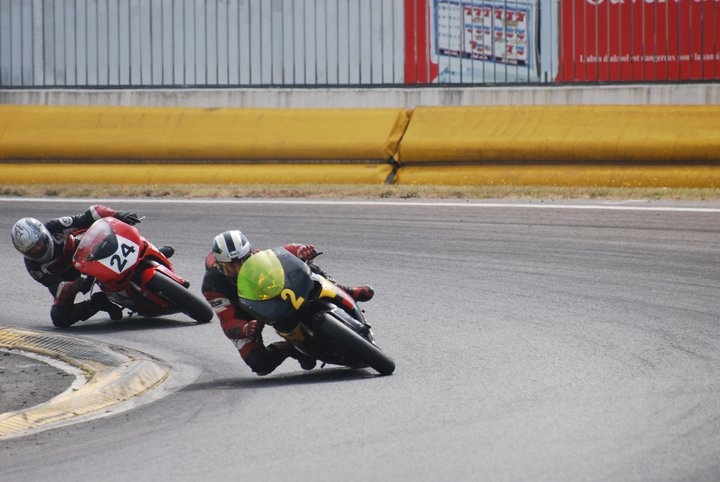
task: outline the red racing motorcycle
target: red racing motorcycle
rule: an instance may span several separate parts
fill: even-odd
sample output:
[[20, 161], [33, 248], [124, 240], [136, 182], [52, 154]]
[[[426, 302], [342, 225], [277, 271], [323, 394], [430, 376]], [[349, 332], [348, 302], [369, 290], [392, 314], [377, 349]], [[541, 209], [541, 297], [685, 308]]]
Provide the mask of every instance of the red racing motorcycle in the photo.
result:
[[90, 277], [99, 288], [106, 293], [111, 301], [139, 315], [153, 317], [182, 312], [199, 323], [206, 323], [212, 320], [214, 313], [206, 300], [189, 291], [189, 282], [179, 276], [166, 256], [140, 234], [136, 228], [114, 218], [106, 217], [96, 221], [82, 235], [73, 257], [73, 266], [80, 272]]

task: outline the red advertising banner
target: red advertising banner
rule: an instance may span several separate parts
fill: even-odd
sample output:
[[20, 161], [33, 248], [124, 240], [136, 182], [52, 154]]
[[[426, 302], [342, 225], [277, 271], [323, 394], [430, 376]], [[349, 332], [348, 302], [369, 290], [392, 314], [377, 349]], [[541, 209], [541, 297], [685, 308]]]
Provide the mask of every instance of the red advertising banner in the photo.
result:
[[707, 80], [720, 78], [720, 0], [561, 0], [560, 70], [557, 80], [562, 82]]
[[438, 65], [431, 62], [430, 45], [430, 21], [428, 0], [405, 0], [405, 84], [414, 84], [430, 83], [438, 77]]

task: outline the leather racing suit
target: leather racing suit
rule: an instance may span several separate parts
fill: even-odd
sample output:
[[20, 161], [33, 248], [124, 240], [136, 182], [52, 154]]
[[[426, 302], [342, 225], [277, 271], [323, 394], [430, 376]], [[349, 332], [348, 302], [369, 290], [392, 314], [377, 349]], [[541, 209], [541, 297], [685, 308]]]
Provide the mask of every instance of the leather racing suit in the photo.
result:
[[[297, 359], [303, 369], [310, 369], [314, 368], [316, 361], [295, 349], [291, 343], [285, 341], [281, 341], [265, 346], [262, 337], [262, 323], [258, 333], [251, 337], [246, 337], [244, 333], [248, 323], [255, 322], [251, 314], [247, 312], [240, 306], [237, 290], [237, 278], [229, 278], [215, 266], [215, 259], [212, 251], [205, 259], [205, 273], [202, 285], [203, 294], [219, 318], [223, 331], [236, 347], [241, 357], [254, 373], [261, 376], [271, 373], [288, 357]], [[301, 244], [288, 244], [283, 247], [303, 261], [307, 262], [311, 269], [317, 272], [323, 272], [315, 265], [297, 254], [306, 246]]]
[[77, 233], [90, 227], [95, 221], [104, 217], [115, 217], [130, 224], [137, 217], [132, 213], [117, 210], [98, 204], [91, 206], [83, 212], [75, 215], [52, 219], [44, 223], [52, 238], [52, 258], [49, 262], [43, 263], [24, 258], [26, 268], [32, 278], [47, 287], [54, 300], [50, 313], [53, 324], [57, 327], [68, 327], [81, 320], [86, 320], [101, 310], [107, 311], [114, 320], [122, 317], [122, 311], [120, 307], [110, 302], [103, 293], [97, 293], [89, 300], [75, 303], [76, 296], [83, 288], [81, 275], [72, 265], [72, 258], [80, 238], [76, 237]]

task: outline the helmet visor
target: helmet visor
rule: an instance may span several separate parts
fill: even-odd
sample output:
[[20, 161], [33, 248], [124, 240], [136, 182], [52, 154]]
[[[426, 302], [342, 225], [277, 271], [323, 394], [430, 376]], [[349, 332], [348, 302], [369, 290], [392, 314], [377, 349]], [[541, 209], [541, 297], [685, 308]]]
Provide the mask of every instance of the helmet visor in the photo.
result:
[[36, 241], [25, 253], [27, 257], [33, 260], [39, 260], [43, 258], [46, 253], [48, 248], [48, 244], [45, 239], [41, 238]]
[[240, 270], [246, 260], [249, 259], [252, 254], [251, 252], [247, 252], [242, 258], [236, 258], [229, 261], [219, 261], [218, 262], [216, 258], [216, 264], [226, 277], [235, 278], [237, 277]]
[[217, 262], [217, 265], [226, 277], [236, 278], [243, 264], [243, 260], [234, 260], [229, 262]]

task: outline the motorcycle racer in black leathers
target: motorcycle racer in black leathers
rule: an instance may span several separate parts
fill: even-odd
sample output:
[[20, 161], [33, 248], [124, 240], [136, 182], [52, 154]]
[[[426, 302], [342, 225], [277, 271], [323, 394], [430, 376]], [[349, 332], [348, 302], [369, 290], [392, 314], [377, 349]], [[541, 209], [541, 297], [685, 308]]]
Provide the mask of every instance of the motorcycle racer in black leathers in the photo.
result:
[[[261, 376], [271, 373], [288, 357], [296, 358], [303, 369], [309, 370], [315, 367], [316, 360], [296, 350], [292, 344], [286, 341], [281, 341], [265, 346], [262, 337], [263, 323], [256, 320], [240, 306], [237, 287], [237, 276], [242, 264], [258, 250], [253, 248], [243, 233], [237, 230], [223, 232], [214, 238], [212, 250], [205, 259], [205, 273], [202, 285], [202, 292], [220, 320], [223, 331], [236, 347], [241, 357], [254, 373]], [[313, 245], [289, 244], [283, 247], [308, 264], [311, 270], [325, 275], [312, 261], [318, 254]], [[370, 285], [353, 288], [335, 283], [357, 301], [369, 301], [375, 293]]]
[[[122, 309], [108, 299], [105, 293], [99, 292], [95, 293], [87, 300], [76, 303], [75, 299], [79, 292], [86, 293], [91, 289], [92, 280], [81, 275], [72, 265], [72, 258], [83, 232], [97, 220], [106, 217], [114, 217], [130, 225], [136, 225], [141, 219], [133, 212], [116, 210], [96, 203], [81, 213], [52, 219], [44, 223], [34, 218], [28, 217], [18, 220], [11, 229], [11, 236], [13, 244], [18, 251], [23, 254], [26, 268], [33, 279], [47, 287], [53, 298], [53, 304], [50, 311], [51, 320], [56, 327], [66, 328], [81, 320], [86, 320], [99, 311], [106, 311], [112, 320], [122, 319]], [[161, 248], [167, 256], [174, 251], [172, 247], [168, 246]]]

